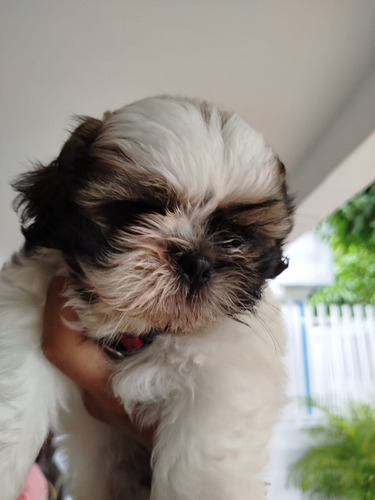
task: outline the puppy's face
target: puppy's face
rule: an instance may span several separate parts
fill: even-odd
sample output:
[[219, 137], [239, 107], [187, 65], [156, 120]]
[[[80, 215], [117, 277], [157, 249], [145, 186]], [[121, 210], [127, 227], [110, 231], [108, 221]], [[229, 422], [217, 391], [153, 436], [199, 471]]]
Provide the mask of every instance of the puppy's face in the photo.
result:
[[266, 279], [275, 277], [285, 266], [282, 257], [282, 243], [291, 228], [291, 206], [285, 186], [285, 168], [259, 135], [238, 117], [203, 102], [165, 97], [144, 100], [105, 115], [103, 120], [84, 119], [65, 144], [58, 158], [47, 167], [41, 166], [18, 181], [15, 186], [20, 192], [18, 207], [22, 208], [23, 230], [29, 246], [60, 249], [72, 276], [71, 300], [91, 335], [99, 337], [126, 331], [143, 334], [153, 328], [172, 333], [194, 331], [213, 322], [223, 315], [235, 316], [244, 311], [253, 310], [260, 297]]

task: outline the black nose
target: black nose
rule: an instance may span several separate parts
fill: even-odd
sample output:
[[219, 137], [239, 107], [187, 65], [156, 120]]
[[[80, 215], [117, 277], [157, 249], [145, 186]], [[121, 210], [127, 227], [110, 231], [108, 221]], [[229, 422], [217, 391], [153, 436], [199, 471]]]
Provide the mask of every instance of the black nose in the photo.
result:
[[177, 261], [184, 274], [187, 279], [192, 287], [198, 287], [209, 281], [211, 279], [212, 269], [212, 264], [208, 257], [199, 253], [189, 253], [184, 255]]

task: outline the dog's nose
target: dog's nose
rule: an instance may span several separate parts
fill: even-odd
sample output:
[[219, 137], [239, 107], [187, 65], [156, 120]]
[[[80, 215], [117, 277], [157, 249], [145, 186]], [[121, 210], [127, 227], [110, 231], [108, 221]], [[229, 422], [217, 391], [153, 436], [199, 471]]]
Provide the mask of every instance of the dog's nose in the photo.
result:
[[208, 257], [202, 254], [198, 253], [186, 253], [177, 261], [184, 274], [187, 279], [192, 287], [198, 287], [209, 281], [211, 279], [212, 271], [212, 263]]

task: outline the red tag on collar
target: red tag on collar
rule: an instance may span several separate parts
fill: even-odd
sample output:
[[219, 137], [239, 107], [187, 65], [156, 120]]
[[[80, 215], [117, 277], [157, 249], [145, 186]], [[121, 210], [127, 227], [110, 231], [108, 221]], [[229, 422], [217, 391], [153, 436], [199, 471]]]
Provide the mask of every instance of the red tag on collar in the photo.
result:
[[133, 334], [124, 334], [119, 340], [119, 342], [123, 347], [126, 351], [131, 351], [139, 349], [143, 347], [144, 346], [144, 342], [140, 337], [136, 336]]
[[123, 333], [116, 341], [109, 345], [101, 342], [101, 344], [108, 354], [112, 357], [118, 359], [122, 357], [129, 356], [135, 354], [145, 347], [151, 344], [154, 339], [160, 332], [156, 329], [151, 329], [147, 334], [136, 335], [132, 333]]

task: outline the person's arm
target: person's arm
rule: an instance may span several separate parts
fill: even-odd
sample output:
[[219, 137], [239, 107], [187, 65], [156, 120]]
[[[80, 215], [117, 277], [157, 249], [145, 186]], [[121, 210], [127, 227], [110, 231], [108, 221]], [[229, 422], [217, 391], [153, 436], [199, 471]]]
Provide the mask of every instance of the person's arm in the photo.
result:
[[80, 385], [84, 390], [84, 404], [91, 415], [114, 426], [120, 427], [136, 438], [148, 448], [152, 448], [153, 430], [139, 430], [129, 419], [121, 403], [113, 394], [111, 390], [111, 380], [113, 363], [96, 343], [83, 336], [79, 331], [69, 328], [62, 319], [62, 316], [69, 320], [74, 319], [74, 311], [65, 306], [65, 300], [61, 294], [65, 285], [65, 279], [61, 277], [55, 277], [52, 281], [48, 291], [44, 315], [42, 346], [45, 357], [66, 375]]

